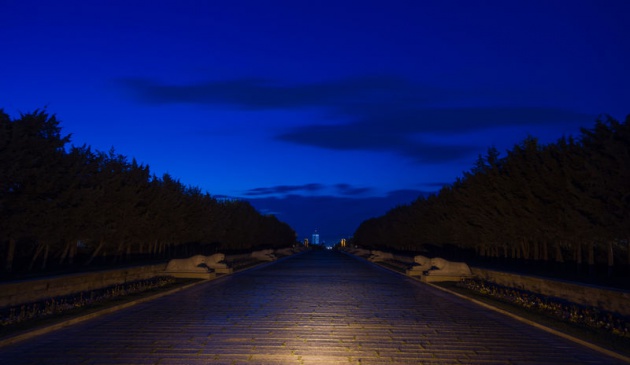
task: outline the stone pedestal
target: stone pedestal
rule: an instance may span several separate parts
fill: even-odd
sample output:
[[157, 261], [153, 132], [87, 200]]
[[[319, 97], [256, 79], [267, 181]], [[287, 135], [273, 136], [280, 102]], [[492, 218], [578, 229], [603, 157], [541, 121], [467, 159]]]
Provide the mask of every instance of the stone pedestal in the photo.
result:
[[465, 278], [465, 276], [453, 275], [423, 275], [425, 276], [421, 276], [420, 281], [430, 283], [433, 282], [455, 281], [460, 281]]
[[417, 269], [413, 268], [406, 270], [406, 276], [411, 276], [418, 277], [423, 276], [423, 271], [422, 269]]
[[208, 280], [216, 278], [216, 274], [213, 272], [205, 272], [207, 273], [199, 272], [168, 272], [167, 275], [172, 276], [176, 278], [188, 278], [201, 279]]

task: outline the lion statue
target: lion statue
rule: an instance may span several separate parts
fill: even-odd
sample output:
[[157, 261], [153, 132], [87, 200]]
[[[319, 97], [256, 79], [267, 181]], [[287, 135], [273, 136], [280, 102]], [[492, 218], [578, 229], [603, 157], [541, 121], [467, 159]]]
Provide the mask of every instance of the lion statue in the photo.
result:
[[380, 262], [388, 260], [393, 260], [393, 255], [392, 253], [375, 250], [373, 250], [368, 260], [372, 262]]
[[418, 265], [416, 266], [421, 266], [421, 269], [429, 270], [431, 267], [431, 259], [427, 257], [420, 255], [418, 255], [414, 257], [414, 263]]
[[368, 257], [372, 254], [371, 253], [369, 250], [357, 248], [351, 248], [347, 250], [347, 252], [353, 255], [363, 257]]
[[292, 248], [290, 247], [286, 247], [288, 248], [279, 249], [275, 250], [274, 253], [275, 256], [283, 256], [281, 257], [293, 255], [296, 251]]
[[463, 262], [452, 262], [438, 257], [430, 260], [430, 267], [428, 270], [427, 275], [436, 275], [459, 276], [472, 276], [472, 272], [467, 264]]
[[251, 257], [261, 261], [273, 261], [277, 259], [275, 255], [274, 254], [272, 249], [265, 249], [267, 250], [263, 250], [255, 251], [251, 253]]
[[197, 255], [184, 259], [174, 259], [170, 260], [166, 268], [166, 272], [194, 272], [205, 273], [209, 272], [209, 268], [206, 263], [207, 257], [202, 255]]
[[224, 269], [228, 268], [228, 265], [224, 262], [225, 260], [225, 255], [222, 253], [216, 253], [214, 254], [206, 257], [205, 263], [209, 268], [214, 269]]

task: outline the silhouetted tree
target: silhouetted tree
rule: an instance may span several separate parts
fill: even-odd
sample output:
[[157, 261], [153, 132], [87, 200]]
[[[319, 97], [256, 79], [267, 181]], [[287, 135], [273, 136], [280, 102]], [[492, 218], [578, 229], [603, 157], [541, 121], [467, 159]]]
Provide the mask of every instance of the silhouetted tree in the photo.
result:
[[6, 242], [4, 270], [11, 273], [17, 248], [16, 243], [22, 238], [31, 237], [37, 234], [53, 234], [45, 231], [52, 229], [53, 222], [44, 221], [55, 218], [48, 215], [60, 192], [60, 174], [55, 171], [60, 165], [65, 144], [69, 142], [69, 136], [62, 136], [58, 121], [43, 110], [21, 115], [18, 120], [12, 120], [0, 109], [0, 241]]
[[[600, 256], [604, 256], [611, 273], [618, 252], [626, 251], [626, 261], [630, 266], [630, 183], [630, 115], [623, 124], [611, 118], [596, 121], [594, 129], [583, 129], [580, 139], [561, 137], [556, 143], [541, 145], [535, 137], [529, 137], [516, 145], [502, 159], [495, 148], [490, 148], [485, 156], [480, 156], [471, 170], [449, 186], [443, 187], [438, 193], [391, 210], [383, 216], [364, 221], [355, 232], [354, 243], [368, 247], [414, 248], [421, 251], [425, 245], [453, 245], [463, 250], [473, 249], [478, 255], [496, 257], [560, 263], [572, 258], [579, 266], [582, 262], [584, 246], [589, 266], [593, 267]], [[606, 248], [598, 254], [595, 249], [599, 246]]]
[[296, 235], [289, 226], [270, 216], [263, 216], [247, 203], [235, 200], [218, 201], [197, 187], [186, 186], [166, 173], [160, 178], [151, 175], [149, 167], [116, 153], [113, 148], [108, 152], [92, 151], [89, 146], [65, 148], [70, 136], [62, 136], [57, 118], [41, 111], [22, 115], [14, 121], [0, 109], [0, 245], [5, 273], [14, 271], [18, 262], [22, 269], [33, 270], [39, 262], [39, 269], [45, 269], [53, 256], [57, 265], [73, 264], [77, 255], [85, 255], [84, 265], [108, 258], [115, 263], [135, 255], [162, 257], [200, 253], [206, 247], [247, 250], [260, 246], [276, 247], [292, 245]]

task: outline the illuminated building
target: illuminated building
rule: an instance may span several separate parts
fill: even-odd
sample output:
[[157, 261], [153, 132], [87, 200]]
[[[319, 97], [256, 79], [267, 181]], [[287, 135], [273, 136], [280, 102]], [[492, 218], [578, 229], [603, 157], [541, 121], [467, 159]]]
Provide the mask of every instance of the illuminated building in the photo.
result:
[[317, 231], [317, 229], [312, 235], [312, 242], [314, 245], [318, 245], [320, 243], [319, 240], [319, 235]]

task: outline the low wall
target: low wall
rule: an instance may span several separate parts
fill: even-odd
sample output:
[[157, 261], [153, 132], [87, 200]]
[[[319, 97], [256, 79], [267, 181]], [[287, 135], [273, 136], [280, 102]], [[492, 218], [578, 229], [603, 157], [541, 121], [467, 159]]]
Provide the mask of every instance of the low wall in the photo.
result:
[[[71, 294], [81, 292], [94, 290], [131, 281], [147, 279], [162, 275], [172, 275], [172, 273], [165, 273], [167, 263], [143, 266], [86, 273], [81, 273], [58, 276], [34, 280], [29, 280], [0, 283], [0, 308], [5, 308]], [[256, 258], [252, 258], [250, 252], [242, 254], [225, 256], [225, 261], [230, 264], [231, 269], [217, 269], [216, 273], [227, 274], [232, 273], [232, 267], [237, 269], [246, 266], [251, 266], [252, 262], [257, 262]], [[213, 278], [215, 273], [211, 273]]]
[[127, 282], [138, 280], [148, 279], [156, 276], [163, 275], [167, 263], [154, 265], [142, 266], [129, 268], [58, 276], [35, 280], [18, 281], [5, 283], [0, 283], [0, 308], [16, 306], [23, 304], [84, 291], [89, 291]]
[[625, 316], [630, 316], [630, 292], [608, 288], [602, 288], [562, 281], [530, 276], [526, 276], [484, 269], [471, 267], [471, 270], [474, 276], [503, 286], [535, 292], [546, 296], [560, 298], [575, 303], [599, 308], [608, 311], [618, 313]]

